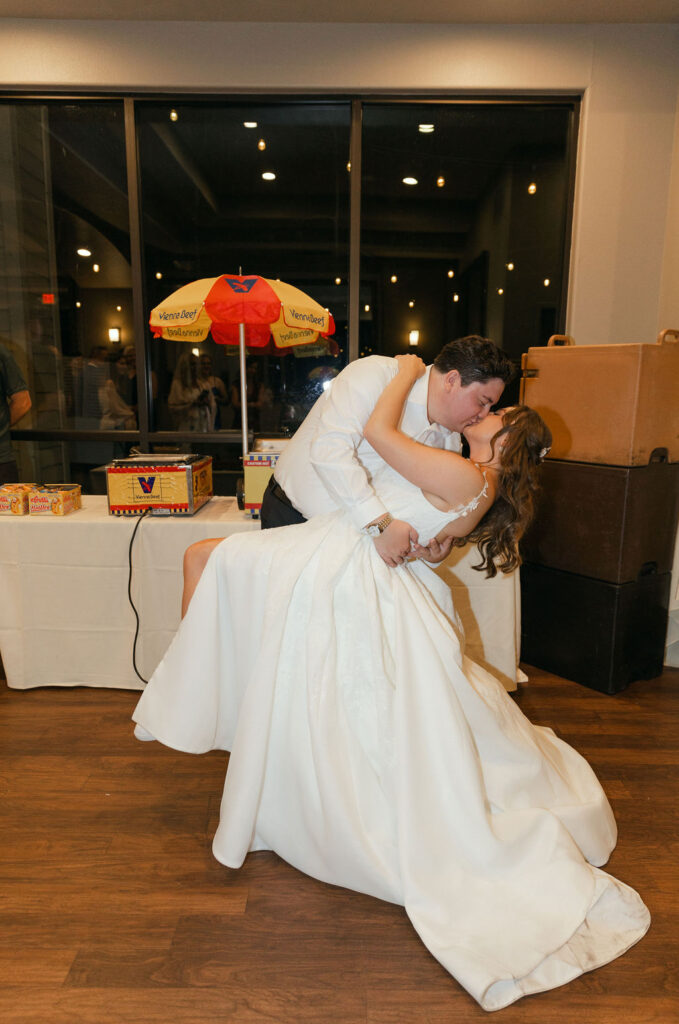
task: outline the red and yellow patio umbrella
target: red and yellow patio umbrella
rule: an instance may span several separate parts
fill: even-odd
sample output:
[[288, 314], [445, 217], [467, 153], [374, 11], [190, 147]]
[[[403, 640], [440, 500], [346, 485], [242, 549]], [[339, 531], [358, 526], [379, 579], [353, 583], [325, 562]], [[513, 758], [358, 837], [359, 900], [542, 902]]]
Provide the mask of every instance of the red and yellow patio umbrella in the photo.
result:
[[243, 455], [247, 454], [248, 433], [245, 358], [246, 347], [263, 349], [271, 345], [278, 351], [284, 351], [294, 346], [311, 345], [334, 333], [335, 325], [330, 313], [298, 288], [283, 282], [252, 275], [222, 275], [218, 277], [197, 280], [176, 290], [152, 311], [149, 322], [155, 337], [196, 343], [205, 340], [209, 332], [217, 344], [240, 345], [240, 355]]

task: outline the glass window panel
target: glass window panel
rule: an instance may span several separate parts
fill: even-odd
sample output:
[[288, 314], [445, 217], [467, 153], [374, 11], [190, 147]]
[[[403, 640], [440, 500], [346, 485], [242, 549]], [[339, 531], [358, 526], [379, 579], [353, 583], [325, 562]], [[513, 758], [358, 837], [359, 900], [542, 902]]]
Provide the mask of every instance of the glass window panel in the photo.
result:
[[[302, 289], [331, 311], [336, 323], [335, 346], [324, 345], [290, 354], [251, 349], [248, 355], [248, 400], [251, 430], [266, 432], [295, 429], [320, 392], [323, 380], [335, 374], [346, 362], [349, 192], [350, 103], [344, 102], [219, 103], [206, 101], [154, 102], [137, 104], [142, 197], [145, 289], [148, 312], [179, 287], [197, 279], [241, 272], [286, 281]], [[240, 374], [237, 348], [215, 344], [210, 336], [198, 344], [153, 339], [149, 331], [148, 346], [157, 392], [151, 427], [155, 430], [226, 431], [240, 430]], [[264, 172], [276, 175], [271, 181], [263, 178]]]
[[[106, 466], [115, 458], [123, 458], [128, 455], [130, 446], [118, 443], [89, 440], [63, 442], [56, 440], [14, 441], [12, 446], [16, 457], [19, 480], [24, 482], [57, 483], [71, 482], [81, 484], [83, 494], [106, 494]], [[241, 444], [239, 438], [231, 445], [220, 439], [221, 443], [151, 443], [148, 448], [152, 453], [168, 455], [190, 454], [209, 455], [213, 458], [213, 488], [215, 494], [236, 496], [238, 480], [243, 477]]]
[[[20, 425], [22, 429], [136, 429], [137, 422], [135, 389], [126, 354], [132, 341], [132, 311], [129, 226], [122, 102], [6, 102], [0, 104], [0, 342], [12, 352], [28, 384], [34, 407]], [[51, 455], [43, 466], [34, 462], [33, 478], [51, 480]], [[47, 453], [50, 445], [39, 445], [34, 452]]]
[[57, 440], [13, 441], [20, 481], [35, 483], [80, 483], [83, 494], [106, 494], [106, 466], [112, 459], [125, 457], [129, 452], [129, 445], [91, 440], [82, 440], [65, 442]]
[[532, 345], [544, 344], [558, 326], [561, 312], [569, 180], [568, 147], [572, 110], [571, 104], [366, 104], [363, 119], [360, 354], [416, 351], [429, 362], [447, 341], [472, 332], [489, 336], [515, 358]]

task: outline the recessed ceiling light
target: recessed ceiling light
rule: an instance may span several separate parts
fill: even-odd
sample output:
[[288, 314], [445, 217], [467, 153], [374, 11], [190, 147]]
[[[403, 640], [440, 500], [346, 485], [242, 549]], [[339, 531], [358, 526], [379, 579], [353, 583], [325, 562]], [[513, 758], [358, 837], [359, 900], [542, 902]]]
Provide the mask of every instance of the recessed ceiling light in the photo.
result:
[[369, 304], [365, 304], [364, 306], [364, 310], [365, 312], [369, 312], [370, 310], [370, 306]]
[[98, 273], [100, 269], [100, 268], [99, 264], [95, 263], [92, 268], [95, 273]]
[[341, 283], [341, 279], [340, 277], [336, 277], [335, 279], [335, 283], [336, 285], [340, 285]]
[[550, 285], [550, 280], [549, 278], [545, 278], [543, 282], [544, 286], [547, 287]]
[[156, 279], [160, 280], [161, 278], [162, 280], [162, 272], [158, 271], [155, 275]]
[[453, 296], [453, 302], [459, 302], [459, 296], [456, 292]]
[[453, 278], [454, 276], [454, 270], [450, 269], [449, 269], [447, 273], [447, 275], [449, 278]]
[[411, 186], [417, 185], [418, 181], [415, 177], [409, 176], [405, 176], [402, 180], [404, 184]]
[[515, 264], [512, 262], [510, 262], [506, 264], [506, 269], [509, 271], [513, 271], [515, 268]]
[[393, 274], [395, 275], [391, 275], [390, 279], [391, 283], [396, 283], [398, 279], [397, 280], [397, 275]]
[[276, 179], [276, 176], [274, 172], [267, 171], [269, 172], [263, 172], [262, 175], [262, 179], [266, 180], [267, 181], [272, 181]]
[[497, 292], [500, 296], [504, 294], [504, 289], [502, 288], [498, 288]]
[[81, 308], [82, 304], [81, 301], [76, 301], [75, 304], [76, 308]]
[[258, 142], [258, 149], [263, 152], [266, 148], [266, 143], [264, 139], [260, 139]]
[[537, 184], [533, 182], [529, 184], [528, 189], [528, 193], [532, 195], [536, 193], [537, 189]]
[[77, 254], [82, 257], [89, 257], [93, 254], [91, 252], [88, 248], [82, 247], [77, 249]]
[[417, 126], [420, 133], [427, 134], [433, 133], [435, 129], [435, 125], [431, 123], [421, 123]]
[[415, 303], [414, 302], [413, 300], [410, 300], [408, 304], [409, 306], [409, 308], [414, 308]]
[[117, 304], [116, 309], [118, 312], [122, 311], [122, 308], [119, 304], [118, 306]]
[[439, 176], [436, 181], [437, 187], [441, 187], [440, 188], [445, 186], [445, 179], [443, 176]]
[[243, 126], [248, 129], [254, 129], [258, 127], [258, 123], [255, 121], [245, 121], [247, 122], [243, 122]]
[[178, 119], [178, 112], [174, 109], [172, 109], [169, 116], [171, 121], [176, 122]]

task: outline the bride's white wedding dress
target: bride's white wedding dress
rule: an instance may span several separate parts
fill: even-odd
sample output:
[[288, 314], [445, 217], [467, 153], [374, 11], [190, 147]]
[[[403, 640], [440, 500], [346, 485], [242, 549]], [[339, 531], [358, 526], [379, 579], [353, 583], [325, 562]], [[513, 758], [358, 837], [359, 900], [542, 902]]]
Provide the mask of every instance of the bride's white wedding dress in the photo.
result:
[[[604, 792], [586, 761], [548, 728], [532, 726], [496, 679], [464, 657], [449, 589], [419, 560], [391, 569], [382, 562], [372, 541], [339, 512], [297, 526], [232, 536], [214, 549], [176, 637], [141, 698], [132, 718], [162, 743], [186, 752], [231, 751], [213, 854], [225, 865], [239, 868], [249, 850], [269, 849], [313, 877], [403, 905], [427, 948], [486, 1010], [500, 1009], [524, 995], [556, 987], [620, 955], [645, 934], [651, 919], [637, 892], [600, 870], [616, 843], [616, 825]], [[372, 482], [392, 514], [413, 524], [422, 539], [432, 538], [456, 513], [442, 513], [387, 466]]]

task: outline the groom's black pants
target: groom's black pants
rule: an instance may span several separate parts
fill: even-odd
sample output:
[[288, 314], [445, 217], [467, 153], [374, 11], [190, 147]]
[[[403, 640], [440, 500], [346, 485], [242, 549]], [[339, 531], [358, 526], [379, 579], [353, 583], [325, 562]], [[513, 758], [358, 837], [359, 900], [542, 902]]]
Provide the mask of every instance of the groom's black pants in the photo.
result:
[[277, 483], [272, 475], [264, 493], [260, 515], [261, 529], [266, 529], [306, 522], [305, 518], [293, 506], [284, 491]]

